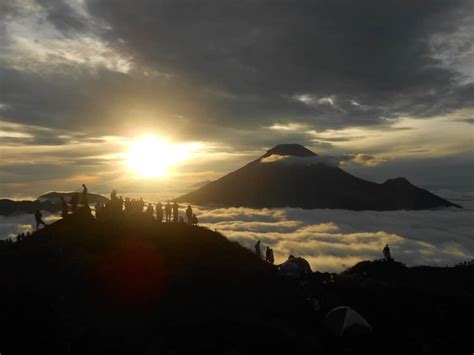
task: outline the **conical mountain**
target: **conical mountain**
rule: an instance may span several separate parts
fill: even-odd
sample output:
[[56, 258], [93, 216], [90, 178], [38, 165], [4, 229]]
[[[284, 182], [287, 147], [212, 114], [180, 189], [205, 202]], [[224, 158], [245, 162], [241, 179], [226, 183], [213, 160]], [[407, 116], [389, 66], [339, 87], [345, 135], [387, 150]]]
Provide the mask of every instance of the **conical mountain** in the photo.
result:
[[414, 210], [453, 206], [460, 207], [426, 190], [416, 187], [404, 178], [389, 179], [383, 185], [358, 178], [344, 171], [328, 159], [319, 156], [303, 146], [296, 144], [281, 144], [271, 149], [258, 159], [192, 192], [178, 197], [176, 201], [204, 205], [210, 204], [227, 206], [261, 208], [284, 207], [296, 207], [310, 209], [322, 208], [360, 210]]

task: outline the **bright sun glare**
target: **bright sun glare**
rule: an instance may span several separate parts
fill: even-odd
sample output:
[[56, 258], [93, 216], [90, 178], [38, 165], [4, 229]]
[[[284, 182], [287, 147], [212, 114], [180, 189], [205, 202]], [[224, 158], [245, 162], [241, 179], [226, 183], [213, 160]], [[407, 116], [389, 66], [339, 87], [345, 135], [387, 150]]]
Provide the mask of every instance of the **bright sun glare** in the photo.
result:
[[127, 155], [127, 162], [130, 168], [141, 177], [148, 178], [164, 176], [169, 175], [171, 167], [177, 164], [187, 158], [189, 154], [189, 150], [184, 146], [174, 145], [161, 140], [154, 136], [148, 136], [146, 137], [131, 143]]

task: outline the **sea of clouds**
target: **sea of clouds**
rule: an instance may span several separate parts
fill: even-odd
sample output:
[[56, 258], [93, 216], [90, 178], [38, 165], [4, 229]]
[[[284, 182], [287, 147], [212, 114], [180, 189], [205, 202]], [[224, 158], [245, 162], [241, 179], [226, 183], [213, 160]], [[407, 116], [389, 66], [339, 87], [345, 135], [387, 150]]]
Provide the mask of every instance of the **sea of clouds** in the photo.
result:
[[[464, 209], [452, 208], [418, 211], [392, 211], [388, 212], [366, 211], [331, 210], [327, 209], [309, 210], [294, 208], [284, 208], [268, 209], [192, 207], [198, 216], [200, 224], [220, 232], [230, 239], [252, 249], [259, 239], [264, 247], [269, 246], [274, 249], [276, 262], [283, 262], [291, 254], [304, 257], [311, 263], [313, 270], [326, 271], [340, 271], [362, 260], [381, 258], [384, 245], [389, 244], [394, 258], [410, 265], [453, 265], [462, 261], [474, 258], [474, 194], [463, 193], [446, 196], [446, 191], [442, 196], [462, 205]], [[4, 238], [13, 237], [18, 233], [31, 230], [34, 218], [31, 214], [12, 217], [0, 217], [0, 236]], [[59, 217], [55, 215], [45, 215], [45, 222], [50, 223]], [[183, 216], [185, 206], [181, 206]]]

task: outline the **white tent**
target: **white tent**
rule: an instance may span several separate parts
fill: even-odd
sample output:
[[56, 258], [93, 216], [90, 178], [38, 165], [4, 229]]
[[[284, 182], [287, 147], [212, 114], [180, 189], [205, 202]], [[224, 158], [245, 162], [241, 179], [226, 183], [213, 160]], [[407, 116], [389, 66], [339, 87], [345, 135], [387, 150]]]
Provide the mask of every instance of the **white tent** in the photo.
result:
[[292, 257], [279, 266], [279, 271], [280, 275], [287, 277], [293, 277], [298, 278], [303, 276], [312, 272], [309, 262], [303, 258], [299, 257]]
[[370, 325], [361, 315], [351, 308], [346, 306], [341, 306], [333, 309], [326, 315], [325, 323], [329, 330], [336, 335], [340, 336], [345, 335], [355, 335], [366, 334], [371, 333], [372, 329]]

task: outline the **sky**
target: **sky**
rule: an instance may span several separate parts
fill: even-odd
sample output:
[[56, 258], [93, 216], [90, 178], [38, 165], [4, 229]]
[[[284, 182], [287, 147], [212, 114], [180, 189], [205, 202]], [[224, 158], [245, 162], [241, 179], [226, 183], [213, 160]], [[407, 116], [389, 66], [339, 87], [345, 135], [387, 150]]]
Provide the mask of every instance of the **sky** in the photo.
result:
[[[163, 1], [135, 0], [0, 0], [0, 197], [35, 197], [46, 191], [79, 190], [82, 183], [88, 184], [91, 191], [106, 193], [116, 187], [120, 192], [164, 192], [179, 194], [225, 174], [264, 154], [265, 150], [279, 143], [300, 143], [321, 155], [334, 157], [343, 168], [360, 177], [379, 182], [402, 175], [422, 187], [472, 190], [474, 178], [474, 2], [467, 0], [356, 1], [342, 0], [240, 0]], [[127, 154], [136, 142], [151, 134], [169, 144], [151, 154], [161, 162], [178, 150], [187, 152], [170, 166], [169, 174], [151, 178], [131, 169]]]

